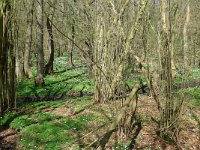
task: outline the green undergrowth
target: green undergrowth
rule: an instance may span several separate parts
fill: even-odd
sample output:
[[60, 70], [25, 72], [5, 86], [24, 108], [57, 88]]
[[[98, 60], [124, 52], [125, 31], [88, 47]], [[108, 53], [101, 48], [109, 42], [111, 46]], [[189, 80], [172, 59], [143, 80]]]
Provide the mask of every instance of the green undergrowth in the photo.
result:
[[[16, 130], [20, 133], [19, 148], [22, 149], [42, 149], [53, 150], [66, 149], [70, 147], [72, 142], [76, 141], [78, 136], [81, 137], [86, 133], [87, 133], [94, 129], [88, 127], [89, 123], [101, 125], [103, 116], [100, 117], [100, 113], [96, 113], [89, 111], [92, 106], [92, 97], [81, 97], [83, 98], [61, 100], [57, 101], [36, 102], [24, 103], [17, 108], [22, 109], [27, 109], [24, 113], [17, 116], [17, 117], [13, 118], [9, 125], [12, 128]], [[58, 115], [58, 114], [54, 113], [54, 110], [62, 110], [64, 107], [66, 112], [69, 109], [73, 109], [74, 113], [77, 112], [76, 116], [72, 118], [69, 116], [62, 115], [62, 113]], [[11, 117], [14, 115], [11, 113], [7, 113], [2, 119], [1, 117], [0, 123], [2, 124]], [[77, 147], [78, 147], [78, 144], [73, 144]]]
[[[56, 59], [54, 69], [54, 74], [52, 75], [48, 75], [44, 78], [45, 80], [45, 86], [41, 87], [35, 87], [34, 79], [24, 79], [20, 82], [17, 85], [17, 97], [30, 96], [51, 96], [73, 92], [81, 92], [79, 91], [88, 92], [92, 92], [93, 90], [93, 82], [90, 80], [88, 78], [87, 68], [84, 66], [80, 66], [78, 63], [75, 67], [69, 68], [66, 64], [63, 57]], [[37, 69], [33, 68], [33, 73], [35, 76], [36, 70]]]
[[187, 70], [186, 76], [184, 76], [184, 70], [178, 71], [177, 70], [177, 75], [175, 81], [173, 82], [177, 83], [181, 83], [197, 79], [200, 79], [200, 69], [196, 68], [189, 68], [191, 69]]
[[14, 112], [7, 112], [2, 118], [0, 115], [0, 128], [6, 125], [11, 121], [12, 121], [12, 118], [15, 118], [16, 113]]
[[[94, 91], [94, 85], [93, 80], [89, 79], [88, 76], [88, 71], [86, 66], [79, 61], [81, 60], [74, 60], [75, 62], [75, 67], [68, 67], [66, 64], [67, 57], [61, 57], [56, 59], [54, 62], [54, 74], [45, 76], [44, 81], [45, 79], [45, 85], [42, 87], [35, 87], [35, 83], [34, 78], [32, 79], [26, 79], [26, 78], [21, 81], [17, 83], [16, 89], [17, 93], [17, 97], [36, 96], [34, 97], [43, 96], [56, 96], [62, 94], [66, 94], [80, 92], [80, 91], [88, 93], [93, 93]], [[135, 84], [138, 80], [138, 77], [135, 77], [133, 73], [130, 77], [126, 79], [126, 84], [131, 88], [133, 88]], [[37, 72], [35, 67], [32, 67], [32, 71], [34, 76], [36, 76], [36, 72]]]
[[185, 95], [186, 95], [190, 105], [191, 103], [193, 106], [200, 107], [200, 87], [195, 87], [197, 88], [191, 88], [185, 89], [184, 88], [183, 93], [185, 93]]

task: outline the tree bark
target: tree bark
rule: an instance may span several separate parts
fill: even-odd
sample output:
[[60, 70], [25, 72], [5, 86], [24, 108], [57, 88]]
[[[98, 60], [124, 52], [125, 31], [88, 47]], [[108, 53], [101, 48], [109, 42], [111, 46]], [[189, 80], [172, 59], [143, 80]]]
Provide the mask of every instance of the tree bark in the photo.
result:
[[43, 79], [45, 71], [44, 66], [44, 41], [43, 43], [44, 39], [44, 30], [43, 32], [44, 24], [44, 0], [38, 0], [37, 13], [37, 23], [38, 27], [36, 28], [38, 28], [37, 35], [37, 77], [35, 79], [35, 84], [36, 86], [40, 86], [44, 85], [44, 79]]
[[[130, 29], [129, 27], [127, 31], [127, 25], [124, 24], [123, 19], [124, 14], [127, 7], [131, 5], [130, 0], [126, 0], [122, 6], [120, 2], [114, 3], [110, 1], [111, 9], [107, 9], [108, 13], [100, 13], [107, 10], [102, 10], [107, 4], [100, 3], [96, 2], [96, 10], [98, 15], [96, 21], [95, 31], [94, 50], [93, 54], [94, 62], [98, 62], [93, 66], [93, 73], [95, 80], [95, 92], [94, 99], [99, 102], [102, 103], [110, 100], [115, 99], [115, 93], [117, 89], [122, 82], [123, 76], [123, 72], [127, 63], [127, 58], [132, 48], [132, 42], [133, 42], [140, 24], [139, 24], [141, 19], [143, 15], [147, 4], [147, 0], [142, 0], [139, 7], [136, 18], [130, 25]], [[119, 7], [118, 10], [115, 8]], [[116, 11], [120, 11], [119, 13]], [[130, 16], [131, 18], [134, 16]]]
[[186, 15], [186, 16], [183, 32], [183, 45], [184, 43], [183, 47], [184, 61], [184, 65], [186, 69], [188, 67], [188, 63], [189, 63], [187, 52], [188, 54], [188, 40], [187, 31], [190, 19], [190, 9], [189, 0], [188, 1]]
[[74, 47], [75, 38], [75, 34], [74, 36], [75, 29], [74, 25], [72, 25], [71, 30], [72, 33], [71, 34], [73, 41], [74, 42], [69, 41], [68, 44], [68, 52], [67, 50], [68, 56], [68, 64], [71, 68], [72, 67], [74, 66], [73, 59], [73, 50], [75, 46]]
[[55, 48], [54, 47], [54, 42], [52, 30], [52, 25], [51, 25], [49, 17], [47, 17], [47, 28], [49, 36], [50, 45], [51, 51], [49, 61], [47, 65], [45, 67], [45, 74], [53, 74], [53, 69], [54, 55]]
[[[69, 41], [68, 50], [68, 64], [70, 67], [74, 67], [73, 58], [73, 51], [75, 47], [74, 43], [75, 41], [75, 22], [76, 24], [74, 16], [75, 18], [74, 14], [75, 16], [74, 9], [73, 11], [73, 15], [72, 18], [73, 16], [72, 20], [71, 29], [71, 34], [73, 41], [74, 42]], [[76, 5], [76, 0], [74, 0], [74, 5]]]
[[2, 115], [6, 112], [11, 110], [16, 107], [15, 92], [15, 60], [14, 43], [14, 39], [13, 34], [14, 36], [14, 29], [12, 17], [16, 17], [12, 14], [13, 12], [13, 8], [15, 3], [5, 0], [1, 1], [0, 2], [0, 115]]
[[[25, 44], [24, 59], [24, 72], [25, 74], [29, 79], [33, 77], [32, 72], [30, 66], [30, 54], [32, 47], [32, 34], [33, 18], [33, 13], [34, 1], [32, 1], [30, 8], [30, 10], [28, 10], [27, 17], [27, 35]], [[29, 1], [27, 1], [27, 2], [29, 6]]]
[[18, 47], [15, 47], [16, 61], [16, 67], [15, 71], [17, 79], [17, 81], [20, 81], [22, 78], [22, 74], [20, 62], [20, 56]]

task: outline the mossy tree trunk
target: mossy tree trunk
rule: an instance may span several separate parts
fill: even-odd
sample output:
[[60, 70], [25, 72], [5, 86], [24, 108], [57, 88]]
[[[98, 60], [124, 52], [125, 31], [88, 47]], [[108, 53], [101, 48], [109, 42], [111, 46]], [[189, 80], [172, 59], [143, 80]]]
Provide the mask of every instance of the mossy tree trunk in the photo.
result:
[[16, 1], [5, 0], [1, 0], [0, 3], [0, 115], [2, 115], [6, 112], [11, 110], [16, 107], [15, 94], [15, 54], [14, 49], [13, 24], [12, 18], [13, 16], [12, 11], [15, 3], [14, 2]]

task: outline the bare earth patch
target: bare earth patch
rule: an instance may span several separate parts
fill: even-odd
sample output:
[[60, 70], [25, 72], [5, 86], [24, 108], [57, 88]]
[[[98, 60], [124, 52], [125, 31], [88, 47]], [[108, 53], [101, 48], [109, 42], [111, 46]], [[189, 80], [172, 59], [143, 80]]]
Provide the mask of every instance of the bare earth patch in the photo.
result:
[[10, 129], [8, 129], [1, 131], [0, 132], [0, 150], [15, 150], [17, 147], [17, 141], [19, 138], [19, 132], [18, 134], [15, 130], [8, 128]]
[[[140, 113], [146, 120], [144, 121], [143, 128], [138, 136], [139, 140], [137, 147], [138, 149], [145, 148], [150, 148], [154, 149], [159, 148], [163, 150], [174, 150], [175, 148], [174, 146], [170, 145], [169, 145], [156, 135], [157, 126], [156, 122], [152, 121], [151, 117], [155, 118], [158, 117], [159, 113], [157, 109], [155, 101], [152, 98], [144, 97], [143, 96], [139, 98], [138, 105], [138, 113]], [[179, 144], [182, 149], [187, 150], [199, 150], [200, 148], [200, 137], [199, 133], [198, 122], [194, 120], [191, 116], [191, 111], [187, 108], [183, 116], [183, 118], [180, 127], [180, 135]], [[198, 109], [194, 109], [193, 112], [194, 113], [199, 117], [200, 117], [200, 112]]]

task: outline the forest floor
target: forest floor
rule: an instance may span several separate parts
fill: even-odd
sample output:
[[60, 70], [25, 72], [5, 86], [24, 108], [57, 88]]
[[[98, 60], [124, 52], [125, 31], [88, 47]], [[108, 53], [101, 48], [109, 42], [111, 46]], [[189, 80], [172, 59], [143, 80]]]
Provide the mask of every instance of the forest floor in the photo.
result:
[[[45, 87], [34, 87], [34, 80], [25, 79], [18, 83], [17, 87], [18, 107], [14, 112], [9, 112], [2, 118], [0, 118], [0, 150], [10, 150], [15, 149], [24, 150], [28, 149], [37, 150], [82, 149], [88, 149], [87, 146], [99, 137], [105, 132], [105, 127], [100, 127], [103, 125], [109, 125], [109, 121], [114, 118], [121, 102], [120, 101], [101, 104], [94, 103], [92, 99], [93, 87], [93, 82], [88, 79], [87, 70], [84, 66], [80, 66], [73, 68], [66, 68], [60, 64], [56, 64], [57, 68], [54, 75], [45, 77]], [[175, 146], [168, 136], [161, 138], [157, 135], [158, 126], [155, 120], [159, 118], [159, 113], [157, 109], [156, 104], [152, 97], [144, 95], [139, 95], [138, 106], [137, 113], [142, 123], [142, 127], [136, 139], [136, 149], [151, 150], [157, 149], [164, 150], [171, 150], [175, 149]], [[186, 89], [183, 93], [185, 93], [184, 102], [184, 107], [182, 111], [182, 116], [180, 125], [179, 140], [178, 144], [182, 149], [191, 150], [200, 150], [200, 87]], [[126, 149], [130, 142], [131, 138], [121, 141], [113, 136], [107, 145], [106, 149], [122, 150]], [[200, 69], [192, 74], [192, 78], [200, 78]], [[131, 88], [134, 87], [134, 80], [129, 80], [128, 83]], [[59, 63], [59, 61], [54, 63]]]
[[[114, 108], [116, 104], [112, 103], [106, 104], [93, 104], [91, 97], [84, 97], [80, 98], [56, 101], [42, 102], [34, 102], [23, 105], [20, 109], [27, 109], [24, 113], [17, 117], [10, 123], [10, 127], [0, 132], [0, 141], [2, 144], [0, 149], [56, 149], [77, 149], [82, 148], [96, 139], [104, 132], [104, 127], [85, 137], [83, 137], [107, 122], [112, 118]], [[171, 150], [175, 149], [175, 146], [157, 136], [156, 131], [158, 128], [156, 122], [152, 121], [152, 117], [156, 118], [159, 113], [156, 108], [155, 102], [151, 97], [143, 96], [139, 96], [138, 107], [138, 113], [142, 122], [142, 128], [136, 140], [136, 149], [152, 149]], [[200, 117], [200, 109], [195, 107], [188, 106], [183, 112], [184, 114], [182, 120], [181, 119], [179, 144], [182, 149], [195, 150], [200, 149], [200, 122], [196, 119]], [[115, 149], [126, 149], [127, 143], [122, 142], [115, 145]], [[107, 149], [113, 149], [113, 143], [114, 137], [109, 144], [108, 142]], [[131, 139], [126, 140], [130, 141]]]

